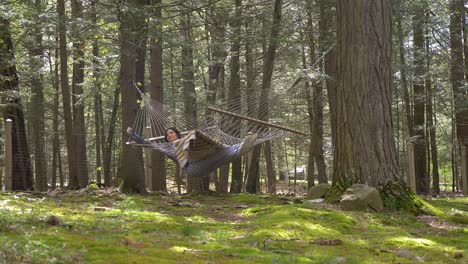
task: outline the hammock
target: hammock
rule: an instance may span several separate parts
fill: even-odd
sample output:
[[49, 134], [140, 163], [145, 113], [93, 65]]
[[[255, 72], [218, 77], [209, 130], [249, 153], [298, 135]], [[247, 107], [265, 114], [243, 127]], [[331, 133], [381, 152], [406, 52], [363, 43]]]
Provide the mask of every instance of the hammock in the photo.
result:
[[[165, 154], [182, 168], [188, 175], [193, 177], [206, 175], [226, 163], [238, 158], [257, 145], [267, 141], [283, 137], [291, 133], [302, 135], [308, 135], [300, 131], [287, 127], [276, 122], [258, 119], [252, 116], [268, 116], [268, 107], [263, 107], [270, 101], [262, 99], [262, 93], [245, 95], [245, 102], [240, 103], [240, 98], [214, 107], [208, 107], [205, 119], [198, 123], [195, 117], [180, 110], [169, 107], [141, 92], [138, 86], [134, 84], [142, 99], [133, 127], [128, 130], [129, 139], [127, 144], [150, 148]], [[170, 127], [175, 127], [181, 132], [182, 138], [174, 142], [165, 142], [165, 130]], [[298, 78], [291, 87], [295, 87], [302, 79]], [[285, 89], [284, 93], [286, 94], [291, 91]], [[142, 133], [144, 128], [146, 132]]]

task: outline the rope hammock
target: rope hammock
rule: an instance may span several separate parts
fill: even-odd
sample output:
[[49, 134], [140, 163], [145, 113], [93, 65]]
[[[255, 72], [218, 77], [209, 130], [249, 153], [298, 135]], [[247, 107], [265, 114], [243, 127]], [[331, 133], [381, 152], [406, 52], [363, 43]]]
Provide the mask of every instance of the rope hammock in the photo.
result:
[[[283, 137], [291, 133], [304, 136], [308, 134], [281, 124], [284, 118], [278, 119], [269, 118], [274, 104], [274, 110], [283, 113], [289, 112], [281, 108], [292, 104], [296, 106], [300, 105], [308, 107], [306, 102], [299, 103], [297, 98], [306, 98], [305, 91], [298, 92], [299, 83], [305, 79], [320, 79], [324, 76], [312, 76], [304, 71], [301, 76], [294, 81], [290, 88], [278, 91], [283, 97], [295, 97], [296, 99], [289, 98], [287, 102], [282, 104], [276, 104], [275, 100], [280, 97], [269, 98], [269, 92], [261, 91], [243, 96], [239, 95], [236, 99], [208, 108], [204, 120], [199, 122], [193, 114], [184, 112], [180, 109], [174, 109], [158, 101], [152, 99], [141, 91], [134, 82], [134, 86], [141, 96], [140, 107], [137, 113], [133, 127], [127, 130], [129, 137], [127, 144], [150, 148], [165, 154], [182, 168], [188, 175], [193, 177], [207, 175], [219, 167], [241, 156], [257, 145], [267, 141]], [[166, 142], [165, 137], [166, 128], [174, 127], [181, 131], [182, 138], [174, 142]], [[333, 46], [315, 62], [314, 67], [333, 47]], [[146, 126], [145, 139], [141, 137]]]

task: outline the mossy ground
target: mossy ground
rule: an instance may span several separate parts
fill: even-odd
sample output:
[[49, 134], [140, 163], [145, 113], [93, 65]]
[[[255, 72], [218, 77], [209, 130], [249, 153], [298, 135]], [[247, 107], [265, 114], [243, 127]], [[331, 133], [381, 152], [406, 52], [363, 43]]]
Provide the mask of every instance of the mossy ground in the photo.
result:
[[[427, 201], [437, 213], [432, 216], [423, 217], [404, 212], [369, 213], [363, 212], [344, 212], [333, 206], [324, 204], [310, 205], [303, 204], [297, 199], [275, 196], [248, 195], [176, 196], [154, 194], [147, 196], [134, 196], [99, 190], [90, 190], [85, 192], [68, 192], [45, 195], [21, 193], [12, 194], [0, 193], [0, 263], [416, 263], [467, 263], [468, 220], [468, 198], [444, 199], [432, 199]], [[339, 240], [343, 242], [336, 245], [321, 245], [314, 243], [318, 238], [326, 241]], [[61, 220], [57, 226], [46, 222], [52, 214]]]

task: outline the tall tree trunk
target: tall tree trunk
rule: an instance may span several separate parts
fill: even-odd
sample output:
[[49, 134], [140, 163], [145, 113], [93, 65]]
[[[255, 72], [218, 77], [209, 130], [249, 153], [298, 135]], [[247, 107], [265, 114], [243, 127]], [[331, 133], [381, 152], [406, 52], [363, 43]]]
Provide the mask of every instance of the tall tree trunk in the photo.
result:
[[42, 10], [40, 0], [35, 0], [34, 7], [34, 18], [40, 23], [35, 25], [32, 28], [31, 42], [29, 50], [31, 75], [31, 90], [32, 94], [31, 99], [31, 108], [34, 110], [30, 112], [33, 134], [34, 163], [36, 184], [36, 189], [43, 192], [47, 190], [46, 160], [45, 149], [45, 127], [44, 118], [45, 114], [44, 105], [43, 80], [42, 69], [44, 65], [43, 60], [43, 54], [41, 25], [38, 18]]
[[[11, 119], [12, 123], [11, 140], [12, 138], [12, 190], [31, 190], [34, 188], [33, 183], [33, 177], [27, 140], [25, 123], [20, 98], [13, 95], [4, 99], [1, 103], [6, 105], [3, 111], [4, 121]], [[5, 18], [0, 16], [0, 43], [3, 43], [0, 46], [0, 92], [7, 94], [6, 92], [18, 91], [18, 85], [19, 83], [16, 70], [13, 45], [11, 37], [10, 25], [10, 21]]]
[[[153, 0], [154, 12], [153, 14], [156, 19], [156, 25], [152, 28], [155, 28], [154, 37], [151, 37], [150, 43], [150, 79], [151, 85], [150, 90], [152, 98], [164, 103], [163, 69], [162, 58], [163, 51], [162, 44], [162, 25], [161, 21], [162, 17], [161, 6], [162, 5], [161, 0]], [[166, 182], [165, 157], [162, 153], [153, 150], [151, 154], [152, 164], [152, 184], [151, 189], [157, 191], [167, 191]], [[166, 131], [157, 131], [157, 135], [163, 135]], [[157, 109], [157, 111], [163, 111], [163, 109]]]
[[[465, 83], [468, 83], [468, 21], [466, 18], [468, 14], [468, 9], [466, 8], [464, 8], [465, 11], [463, 15], [462, 14], [463, 38], [464, 62], [465, 68]], [[464, 6], [467, 6], [468, 4], [468, 0], [464, 0]]]
[[[314, 151], [313, 136], [314, 124], [313, 120], [314, 116], [313, 105], [313, 101], [312, 94], [310, 88], [310, 82], [306, 80], [305, 85], [305, 95], [307, 102], [308, 123], [309, 127], [310, 135], [310, 142], [308, 148], [308, 152], [307, 175], [306, 177], [307, 181], [307, 190], [315, 186], [315, 181], [314, 176], [315, 172]], [[313, 44], [314, 40], [311, 16], [311, 12], [308, 12], [307, 29], [306, 28], [307, 41], [309, 44], [309, 49], [314, 49], [315, 47]], [[308, 63], [307, 65], [306, 52], [303, 44], [301, 48], [303, 69], [307, 69]], [[316, 52], [313, 50], [309, 50], [310, 55]], [[310, 3], [308, 2], [305, 4], [310, 5]], [[307, 10], [310, 11], [309, 7]]]
[[357, 1], [337, 0], [338, 36], [337, 54], [338, 58], [337, 121], [337, 135], [334, 159], [334, 178], [333, 187], [342, 191], [350, 185], [356, 183], [364, 183], [376, 187], [381, 187], [398, 180], [398, 162], [392, 128], [393, 128], [391, 112], [392, 108], [391, 69], [391, 6], [388, 0], [379, 1], [367, 0]]
[[[241, 105], [240, 94], [241, 85], [240, 76], [240, 47], [241, 27], [241, 23], [240, 19], [242, 15], [242, 0], [235, 0], [235, 18], [232, 23], [233, 31], [232, 38], [233, 36], [232, 45], [230, 51], [231, 55], [230, 68], [230, 77], [228, 93], [228, 101], [237, 103], [229, 104], [228, 111], [237, 111], [234, 109], [239, 109]], [[240, 193], [242, 189], [242, 183], [241, 160], [240, 158], [233, 161], [231, 167], [232, 171], [232, 175], [230, 193]], [[240, 138], [240, 120], [233, 120], [234, 124], [232, 124], [233, 128], [232, 135]]]
[[433, 90], [431, 78], [432, 78], [431, 71], [431, 56], [429, 35], [429, 25], [428, 16], [426, 16], [426, 44], [425, 48], [426, 52], [426, 79], [425, 84], [427, 92], [427, 125], [429, 129], [430, 145], [431, 156], [432, 166], [432, 172], [433, 192], [439, 195], [440, 191], [439, 180], [438, 160], [438, 156], [436, 138], [436, 132], [435, 115], [433, 100]]
[[66, 33], [66, 23], [67, 19], [66, 17], [64, 0], [57, 0], [57, 6], [59, 29], [59, 38], [60, 60], [60, 79], [62, 94], [63, 115], [65, 126], [65, 132], [67, 151], [67, 155], [69, 175], [68, 187], [74, 189], [78, 187], [78, 179], [75, 149], [75, 145], [71, 106], [70, 91], [68, 80], [68, 57]]
[[[308, 122], [310, 133], [310, 142], [308, 148], [307, 184], [309, 189], [315, 185], [315, 181], [314, 177], [315, 171], [315, 153], [316, 147], [315, 141], [314, 110], [314, 100], [311, 89], [311, 83], [308, 81], [306, 81], [305, 86], [305, 94], [307, 102]], [[308, 56], [312, 64], [315, 59], [315, 41], [313, 29], [312, 10], [312, 2], [306, 1], [307, 24], [306, 33], [306, 38], [309, 48], [309, 56], [306, 55], [305, 47], [302, 47], [302, 58], [303, 68], [306, 69], [308, 68], [307, 58]]]
[[425, 94], [424, 79], [425, 71], [424, 56], [425, 52], [424, 35], [423, 26], [424, 28], [424, 4], [419, 2], [415, 4], [415, 14], [413, 18], [414, 60], [414, 78], [413, 82], [414, 98], [414, 135], [411, 139], [415, 145], [415, 163], [416, 189], [417, 193], [426, 194], [429, 192], [429, 180], [426, 168], [426, 150], [425, 127]]
[[[206, 106], [215, 106], [216, 104], [218, 91], [224, 89], [224, 83], [223, 79], [225, 68], [225, 61], [227, 54], [225, 48], [225, 22], [223, 21], [225, 13], [217, 6], [213, 5], [210, 10], [211, 22], [211, 26], [209, 27], [211, 38], [211, 58], [209, 58], [209, 77], [208, 90], [206, 100]], [[227, 169], [227, 173], [219, 173], [216, 180], [215, 185], [216, 191], [227, 193], [228, 191], [228, 180], [229, 175]], [[207, 110], [206, 113], [206, 117], [210, 122], [213, 118], [211, 112]]]
[[116, 184], [112, 180], [112, 170], [111, 166], [112, 154], [112, 150], [114, 147], [114, 134], [116, 127], [117, 115], [119, 107], [120, 87], [116, 86], [114, 90], [113, 99], [113, 105], [110, 118], [109, 119], [109, 123], [108, 132], [105, 144], [105, 148], [103, 150], [103, 158], [104, 184], [107, 186], [112, 186]]
[[[96, 174], [96, 181], [98, 184], [102, 184], [102, 162], [101, 155], [103, 151], [104, 133], [104, 127], [102, 103], [101, 87], [100, 72], [101, 66], [99, 63], [99, 49], [98, 40], [96, 37], [93, 41], [92, 50], [93, 57], [92, 64], [93, 68], [94, 86], [95, 93], [94, 96], [94, 109], [95, 131], [95, 136], [96, 142], [95, 146], [96, 156], [96, 164], [95, 168]], [[97, 26], [97, 20], [96, 5], [99, 0], [95, 0], [91, 2], [92, 6], [92, 21], [94, 26]]]
[[[257, 83], [256, 79], [257, 77], [255, 64], [256, 56], [255, 57], [256, 51], [255, 41], [248, 40], [254, 36], [255, 26], [253, 18], [247, 18], [245, 25], [246, 37], [245, 51], [246, 73], [246, 80], [247, 86], [246, 90], [247, 96], [246, 100], [247, 102], [247, 115], [251, 117], [256, 117], [258, 113], [256, 102], [257, 102]], [[249, 188], [249, 192], [254, 193], [258, 190], [257, 181], [251, 181], [257, 179], [258, 179], [258, 167], [259, 163], [258, 160], [253, 160], [253, 157], [259, 157], [259, 152], [260, 148], [256, 147], [253, 151], [246, 156], [245, 173], [245, 181], [244, 183], [245, 189]]]
[[464, 65], [463, 54], [462, 31], [463, 31], [462, 24], [462, 18], [464, 14], [464, 5], [463, 0], [451, 0], [450, 30], [450, 76], [452, 87], [455, 105], [454, 104], [455, 113], [458, 113], [464, 110], [468, 109], [467, 94], [464, 88]]
[[140, 0], [132, 0], [128, 2], [128, 9], [122, 12], [120, 30], [121, 38], [120, 40], [121, 46], [120, 73], [119, 80], [122, 102], [122, 116], [121, 147], [122, 151], [120, 157], [118, 173], [118, 178], [122, 180], [120, 187], [123, 192], [128, 193], [146, 193], [145, 180], [143, 165], [143, 157], [141, 148], [131, 146], [126, 144], [127, 137], [126, 129], [133, 126], [136, 115], [139, 109], [137, 89], [133, 88], [132, 84], [137, 78], [136, 74], [137, 46], [133, 43], [137, 39], [136, 35], [139, 29], [134, 17], [140, 15], [139, 9], [142, 5]]
[[[269, 94], [271, 86], [271, 81], [273, 73], [276, 51], [278, 44], [278, 39], [281, 23], [282, 0], [275, 0], [273, 14], [273, 20], [268, 47], [264, 57], [263, 74], [259, 107], [259, 119], [268, 121], [269, 115]], [[258, 146], [253, 149], [246, 186], [246, 191], [250, 193], [256, 193], [259, 186], [258, 185], [259, 160], [261, 151], [261, 146]], [[267, 174], [268, 182], [267, 191], [271, 193], [276, 192], [276, 178], [274, 174]], [[267, 167], [272, 167], [271, 147], [267, 144], [265, 144], [265, 148], [269, 148], [265, 152], [266, 156], [265, 156]], [[267, 173], [271, 173], [271, 169], [267, 169]]]
[[[410, 96], [406, 70], [407, 68], [405, 52], [404, 44], [405, 38], [404, 39], [405, 33], [403, 30], [402, 21], [402, 16], [400, 11], [396, 18], [398, 40], [399, 60], [399, 64], [401, 85], [401, 89], [403, 92], [404, 104], [406, 117], [406, 121], [408, 129], [408, 134], [410, 139], [414, 135], [413, 122], [413, 113], [412, 115]], [[400, 2], [397, 3], [400, 4]]]
[[[318, 179], [319, 183], [328, 183], [328, 179], [326, 169], [323, 146], [323, 101], [324, 99], [323, 90], [325, 83], [322, 81], [313, 85], [313, 114], [314, 112], [313, 121], [314, 130], [312, 134], [313, 138], [312, 140], [314, 148], [314, 159], [317, 165]], [[322, 54], [326, 52], [329, 48], [333, 35], [331, 28], [331, 23], [333, 19], [331, 5], [326, 1], [320, 1], [319, 39], [319, 49]], [[316, 55], [312, 52], [314, 48], [310, 48], [310, 61], [311, 67]], [[321, 71], [327, 74], [324, 61], [321, 61], [319, 65]], [[309, 43], [310, 46], [313, 46], [313, 43]]]
[[[55, 47], [54, 51], [55, 63], [56, 64], [52, 65], [52, 60], [49, 54], [49, 61], [50, 73], [53, 78], [54, 97], [52, 109], [53, 130], [52, 143], [53, 160], [52, 161], [52, 172], [51, 189], [54, 190], [56, 189], [56, 185], [57, 173], [60, 168], [59, 174], [62, 178], [59, 178], [60, 183], [60, 187], [63, 188], [63, 175], [61, 175], [61, 158], [60, 147], [59, 124], [59, 98], [60, 94], [59, 83], [59, 49]], [[58, 45], [59, 41], [57, 36], [55, 42], [57, 47]], [[52, 52], [49, 53], [52, 54]]]
[[[191, 15], [190, 7], [182, 8], [181, 6], [180, 11], [180, 32], [183, 39], [182, 48], [182, 70], [183, 90], [184, 110], [184, 114], [188, 117], [192, 117], [195, 121], [197, 118], [197, 107], [194, 75], [193, 54], [193, 49], [192, 45], [193, 41], [191, 19]], [[188, 177], [187, 182], [188, 188], [186, 190], [196, 192], [202, 192], [209, 191], [205, 189], [207, 181], [209, 185], [209, 174], [199, 178]]]
[[86, 133], [84, 115], [84, 99], [83, 95], [84, 73], [84, 61], [85, 41], [82, 40], [84, 32], [81, 29], [83, 17], [83, 8], [80, 0], [72, 0], [71, 4], [72, 10], [72, 16], [74, 20], [72, 30], [74, 38], [73, 39], [73, 74], [72, 83], [73, 125], [73, 129], [75, 141], [75, 146], [77, 162], [77, 180], [79, 189], [87, 186], [88, 182], [88, 173], [86, 145]]

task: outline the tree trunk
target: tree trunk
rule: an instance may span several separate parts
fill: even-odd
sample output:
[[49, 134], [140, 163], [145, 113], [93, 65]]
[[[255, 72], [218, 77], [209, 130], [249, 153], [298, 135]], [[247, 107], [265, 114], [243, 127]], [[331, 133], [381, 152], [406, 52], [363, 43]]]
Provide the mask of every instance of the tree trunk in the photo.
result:
[[77, 180], [79, 189], [87, 186], [88, 182], [88, 173], [86, 145], [86, 134], [84, 114], [84, 99], [83, 95], [84, 73], [84, 63], [85, 41], [82, 40], [84, 32], [80, 29], [82, 22], [78, 22], [83, 20], [83, 8], [81, 2], [78, 0], [72, 0], [71, 6], [72, 8], [72, 16], [74, 20], [72, 30], [74, 38], [73, 41], [73, 74], [72, 83], [73, 125], [73, 129], [75, 140], [75, 144], [74, 146], [76, 151], [77, 165]]
[[404, 44], [404, 40], [405, 33], [403, 30], [402, 22], [402, 18], [399, 13], [396, 18], [398, 40], [399, 60], [399, 64], [401, 85], [401, 89], [403, 92], [404, 104], [406, 117], [406, 121], [408, 129], [408, 134], [410, 139], [414, 135], [413, 122], [413, 115], [411, 109], [411, 105], [409, 89], [406, 70], [407, 68], [405, 52]]
[[413, 82], [414, 98], [414, 136], [410, 139], [415, 145], [415, 155], [416, 157], [415, 162], [416, 188], [417, 193], [426, 194], [429, 192], [429, 180], [426, 168], [426, 150], [425, 127], [425, 92], [424, 81], [425, 69], [424, 58], [425, 50], [423, 25], [424, 27], [424, 5], [418, 2], [415, 6], [416, 15], [413, 18], [414, 54], [414, 78]]
[[65, 125], [65, 132], [69, 175], [68, 188], [74, 189], [78, 187], [78, 178], [76, 162], [74, 132], [73, 127], [70, 94], [70, 90], [68, 80], [68, 56], [66, 34], [66, 20], [64, 0], [58, 0], [57, 5], [59, 29], [60, 66], [60, 80], [62, 93], [63, 117]]
[[[310, 88], [310, 82], [306, 80], [305, 84], [305, 95], [307, 102], [308, 123], [309, 127], [310, 135], [310, 142], [308, 147], [307, 176], [306, 175], [307, 183], [307, 190], [315, 186], [315, 181], [314, 176], [315, 172], [314, 151], [314, 144], [313, 142], [314, 138], [313, 136], [314, 124], [313, 120], [314, 116], [313, 105], [313, 101], [312, 94]], [[310, 55], [315, 53], [314, 48], [314, 40], [311, 15], [310, 9], [308, 7], [308, 18], [307, 22], [308, 26], [306, 30], [307, 39], [307, 43], [309, 43], [309, 51], [311, 60], [314, 56]], [[302, 54], [302, 60], [303, 68], [307, 70], [307, 65], [306, 52], [303, 44], [301, 48]], [[307, 2], [307, 7], [311, 3]]]
[[[11, 133], [12, 145], [12, 190], [31, 190], [34, 188], [33, 183], [33, 177], [27, 140], [25, 123], [20, 98], [14, 95], [9, 96], [2, 100], [2, 104], [6, 105], [3, 110], [4, 122], [8, 119], [12, 119], [12, 129]], [[0, 45], [0, 92], [7, 94], [6, 92], [18, 91], [18, 87], [19, 81], [17, 75], [14, 56], [14, 50], [11, 36], [10, 25], [10, 21], [5, 18], [0, 16], [0, 42], [3, 45]]]
[[386, 0], [380, 1], [366, 0], [358, 1], [338, 0], [337, 4], [338, 30], [338, 44], [337, 48], [338, 64], [337, 115], [337, 135], [334, 159], [334, 176], [333, 187], [342, 192], [353, 183], [364, 183], [374, 187], [381, 187], [398, 180], [398, 162], [392, 128], [393, 128], [391, 112], [392, 108], [391, 71], [391, 10], [390, 1]]
[[464, 88], [464, 62], [463, 58], [462, 27], [462, 18], [464, 14], [464, 5], [463, 0], [451, 0], [450, 30], [450, 75], [455, 105], [454, 104], [455, 114], [467, 109], [468, 109], [468, 105], [467, 94]]
[[[273, 22], [271, 30], [269, 44], [264, 58], [262, 83], [261, 92], [261, 96], [258, 108], [263, 110], [259, 112], [259, 119], [266, 121], [269, 119], [269, 93], [271, 86], [271, 81], [273, 73], [274, 62], [275, 62], [276, 49], [278, 45], [278, 39], [281, 23], [282, 0], [275, 0], [273, 15]], [[254, 148], [252, 155], [251, 165], [249, 167], [248, 181], [246, 185], [246, 191], [250, 193], [254, 193], [257, 191], [259, 159], [261, 151], [261, 145]], [[270, 155], [265, 157], [268, 166], [272, 166], [271, 151], [266, 151], [265, 154]], [[276, 179], [274, 174], [267, 174], [268, 182], [275, 183]], [[267, 191], [272, 191], [275, 189], [272, 188]]]
[[[209, 75], [208, 88], [206, 100], [206, 106], [215, 106], [216, 104], [218, 91], [223, 89], [224, 82], [222, 78], [225, 70], [225, 60], [227, 55], [225, 48], [225, 23], [223, 20], [225, 14], [214, 4], [210, 10], [211, 20], [211, 26], [209, 27], [211, 38], [211, 58], [209, 58]], [[228, 189], [228, 173], [216, 175], [215, 171], [216, 180], [215, 185], [216, 191], [227, 193]], [[206, 110], [206, 118], [210, 121], [213, 119], [211, 111]]]
[[[240, 19], [242, 15], [242, 0], [235, 0], [235, 18], [232, 23], [233, 31], [232, 38], [233, 36], [232, 45], [230, 51], [231, 55], [230, 68], [230, 77], [228, 93], [228, 101], [237, 103], [229, 104], [228, 111], [234, 112], [241, 107], [240, 91], [241, 87], [240, 72], [240, 47], [241, 27], [241, 23]], [[240, 193], [242, 189], [242, 183], [241, 158], [232, 161], [232, 165], [231, 167], [232, 173], [230, 193]], [[233, 124], [232, 136], [240, 137], [240, 120], [232, 120]]]
[[106, 139], [105, 146], [103, 153], [104, 184], [109, 187], [115, 185], [112, 181], [112, 171], [111, 167], [112, 151], [114, 144], [114, 134], [116, 127], [117, 115], [119, 107], [120, 88], [117, 85], [114, 90], [113, 101], [113, 105], [111, 113], [109, 120], [108, 134]]
[[[32, 27], [32, 34], [31, 45], [29, 49], [31, 76], [30, 84], [31, 86], [31, 108], [34, 110], [30, 112], [33, 134], [33, 138], [32, 139], [34, 148], [34, 163], [36, 184], [36, 190], [43, 192], [47, 190], [46, 158], [45, 151], [45, 124], [44, 122], [45, 118], [43, 84], [43, 77], [41, 69], [44, 67], [43, 58], [42, 35], [40, 31], [42, 24], [38, 24]], [[34, 19], [38, 18], [42, 9], [40, 0], [35, 0], [34, 7]]]
[[126, 131], [127, 127], [132, 127], [134, 123], [135, 117], [139, 109], [137, 90], [133, 88], [132, 84], [136, 79], [136, 71], [137, 47], [134, 43], [138, 31], [137, 24], [134, 17], [140, 14], [138, 9], [141, 5], [139, 0], [131, 0], [128, 5], [128, 9], [122, 12], [120, 29], [121, 39], [121, 49], [120, 70], [119, 83], [122, 101], [122, 116], [121, 147], [122, 151], [120, 157], [118, 172], [118, 178], [123, 179], [120, 187], [123, 192], [128, 193], [146, 193], [145, 181], [143, 165], [143, 157], [141, 148], [125, 144], [128, 137]]
[[[154, 15], [156, 19], [156, 25], [152, 28], [155, 28], [154, 37], [151, 37], [150, 43], [150, 79], [151, 85], [150, 90], [152, 99], [157, 100], [163, 103], [164, 101], [163, 74], [162, 53], [163, 55], [162, 42], [162, 23], [160, 22], [162, 18], [161, 5], [161, 0], [153, 0], [154, 11]], [[152, 167], [152, 184], [151, 189], [157, 191], [167, 191], [166, 180], [165, 159], [164, 154], [156, 151], [151, 151]], [[163, 135], [166, 131], [157, 131], [157, 135]], [[162, 109], [157, 109], [158, 112], [164, 110]]]
[[[468, 83], [468, 21], [466, 18], [468, 14], [468, 11], [465, 7], [465, 12], [463, 16], [462, 14], [463, 36], [463, 50], [464, 54], [465, 76], [465, 83]], [[467, 6], [468, 4], [468, 0], [464, 0], [464, 6]]]
[[[185, 115], [194, 119], [197, 120], [197, 106], [195, 86], [193, 58], [193, 49], [192, 45], [193, 41], [191, 19], [191, 12], [188, 7], [185, 9], [181, 6], [180, 15], [180, 31], [183, 39], [182, 48], [182, 71], [183, 89], [184, 111]], [[205, 175], [200, 180], [189, 176], [187, 180], [188, 190], [196, 192], [205, 192], [209, 190], [201, 189], [206, 185], [202, 182], [208, 181], [209, 184], [209, 175]]]
[[[101, 155], [103, 151], [104, 133], [104, 125], [102, 103], [100, 72], [101, 65], [99, 65], [99, 47], [97, 37], [93, 41], [92, 51], [93, 57], [92, 64], [93, 68], [94, 86], [95, 93], [94, 96], [94, 109], [95, 131], [95, 140], [96, 162], [95, 168], [96, 174], [96, 181], [98, 184], [102, 184], [102, 160]], [[96, 5], [99, 0], [95, 0], [91, 2], [92, 6], [92, 21], [94, 26], [98, 26], [97, 22]]]
[[[59, 175], [60, 186], [63, 190], [64, 187], [63, 182], [63, 178], [61, 162], [60, 142], [59, 129], [59, 99], [60, 95], [59, 82], [59, 49], [55, 47], [55, 62], [53, 71], [52, 69], [52, 62], [49, 56], [49, 61], [51, 76], [54, 76], [53, 80], [54, 92], [54, 101], [52, 113], [53, 117], [53, 130], [52, 149], [53, 153], [52, 170], [52, 190], [56, 189], [56, 185], [57, 171], [59, 171], [58, 177]], [[56, 44], [58, 44], [58, 37], [56, 37]]]
[[[313, 85], [313, 108], [314, 116], [313, 120], [314, 126], [313, 140], [315, 149], [314, 152], [314, 158], [317, 165], [318, 179], [319, 183], [328, 183], [328, 179], [326, 169], [323, 146], [323, 103], [324, 99], [323, 90], [327, 83], [322, 81], [321, 81]], [[321, 54], [325, 53], [330, 48], [333, 38], [332, 24], [333, 18], [332, 4], [328, 3], [331, 1], [320, 1], [319, 8], [320, 8], [319, 31], [319, 49]], [[326, 74], [325, 62], [323, 60], [319, 62], [320, 70]], [[310, 59], [311, 57], [310, 64], [314, 63], [315, 54], [311, 52], [314, 50], [311, 47]], [[313, 42], [308, 44], [312, 46]]]
[[425, 83], [427, 94], [427, 125], [429, 129], [430, 146], [432, 166], [432, 172], [433, 192], [439, 195], [440, 191], [439, 180], [438, 162], [438, 158], [436, 138], [436, 125], [434, 121], [435, 117], [436, 117], [435, 112], [433, 109], [433, 90], [431, 78], [432, 78], [431, 71], [431, 55], [430, 51], [429, 30], [428, 16], [426, 16], [426, 44], [425, 48], [426, 52], [426, 79]]

